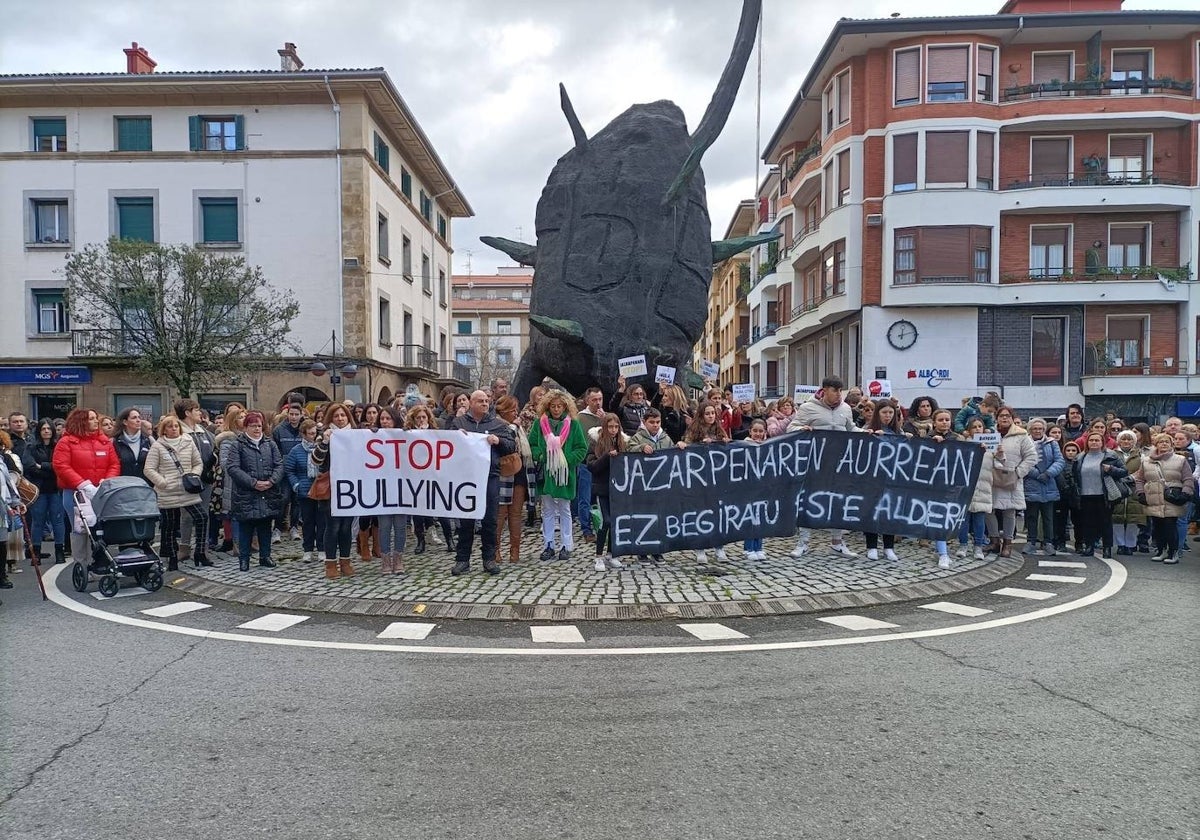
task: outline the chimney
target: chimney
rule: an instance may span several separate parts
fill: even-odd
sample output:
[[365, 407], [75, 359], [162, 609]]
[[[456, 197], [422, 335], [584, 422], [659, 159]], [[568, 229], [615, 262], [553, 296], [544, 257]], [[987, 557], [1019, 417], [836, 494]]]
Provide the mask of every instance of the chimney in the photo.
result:
[[302, 69], [304, 65], [298, 55], [295, 44], [291, 42], [285, 42], [283, 49], [277, 51], [280, 57], [281, 65], [282, 72], [294, 72]]
[[157, 63], [151, 59], [144, 47], [140, 47], [137, 42], [132, 42], [131, 47], [123, 49], [127, 59], [127, 74], [148, 74], [153, 73]]

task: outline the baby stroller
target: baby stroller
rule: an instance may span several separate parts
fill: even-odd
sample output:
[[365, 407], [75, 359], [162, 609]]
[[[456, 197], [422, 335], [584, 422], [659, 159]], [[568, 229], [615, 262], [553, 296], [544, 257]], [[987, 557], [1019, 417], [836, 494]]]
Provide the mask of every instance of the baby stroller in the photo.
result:
[[76, 493], [76, 502], [90, 538], [90, 565], [86, 566], [76, 560], [72, 570], [72, 584], [77, 591], [86, 591], [92, 573], [99, 576], [98, 591], [107, 598], [118, 594], [120, 575], [132, 576], [147, 591], [157, 591], [163, 585], [163, 565], [152, 547], [159, 515], [155, 491], [140, 478], [127, 476], [108, 479], [100, 484], [89, 504], [92, 516], [88, 516], [88, 503], [81, 493]]

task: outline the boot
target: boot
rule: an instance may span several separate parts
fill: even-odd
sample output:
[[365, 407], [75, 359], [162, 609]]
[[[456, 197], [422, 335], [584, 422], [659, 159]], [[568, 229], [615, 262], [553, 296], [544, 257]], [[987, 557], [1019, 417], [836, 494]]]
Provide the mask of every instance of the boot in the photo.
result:
[[1010, 558], [1012, 555], [1012, 540], [1006, 539], [1002, 539], [999, 554], [1000, 558]]
[[8, 578], [7, 565], [8, 550], [6, 542], [0, 541], [0, 589], [10, 589], [14, 586]]
[[202, 551], [194, 554], [193, 557], [196, 567], [210, 567], [214, 566], [214, 562], [207, 558], [206, 553]]
[[393, 568], [393, 555], [389, 554], [384, 556], [381, 558], [380, 571], [381, 576], [392, 574]]
[[349, 558], [341, 558], [338, 562], [338, 568], [342, 577], [349, 577], [354, 576], [355, 573], [353, 567]]
[[167, 571], [179, 571], [178, 560], [174, 558], [168, 560]]
[[416, 537], [416, 543], [414, 553], [418, 555], [424, 553], [426, 549], [425, 537], [423, 533]]
[[[510, 563], [518, 563], [520, 559], [522, 535], [521, 529], [519, 528], [514, 531], [510, 531]], [[499, 547], [499, 540], [497, 544]]]
[[379, 527], [376, 525], [370, 528], [368, 532], [370, 548], [370, 557], [378, 559], [382, 557], [379, 542]]
[[228, 554], [234, 550], [234, 545], [231, 539], [225, 539], [216, 550], [219, 552]]
[[985, 553], [990, 554], [998, 554], [1002, 548], [1002, 540], [997, 536], [991, 538], [991, 541], [985, 550]]
[[367, 530], [360, 530], [357, 537], [356, 545], [357, 551], [360, 557], [364, 562], [371, 559], [371, 554], [369, 544], [369, 536]]
[[325, 560], [325, 577], [331, 580], [335, 580], [340, 577], [339, 564], [335, 561]]
[[392, 574], [397, 575], [401, 575], [406, 574], [402, 554], [397, 553], [392, 555]]
[[65, 549], [64, 544], [56, 543], [54, 549], [55, 564], [62, 564], [66, 562]]

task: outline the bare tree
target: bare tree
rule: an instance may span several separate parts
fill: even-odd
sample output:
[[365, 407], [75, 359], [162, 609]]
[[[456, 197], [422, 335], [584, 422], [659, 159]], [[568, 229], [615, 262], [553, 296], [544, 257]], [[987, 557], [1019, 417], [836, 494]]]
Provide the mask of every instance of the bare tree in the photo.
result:
[[519, 337], [515, 335], [492, 333], [478, 333], [468, 336], [458, 335], [455, 339], [455, 352], [469, 351], [475, 360], [471, 367], [478, 386], [485, 389], [489, 388], [495, 379], [502, 378], [511, 382], [520, 360], [517, 348], [503, 339]]
[[66, 294], [72, 320], [77, 327], [92, 329], [93, 352], [129, 356], [133, 367], [173, 386], [181, 396], [191, 396], [195, 390], [233, 371], [258, 367], [265, 360], [297, 348], [287, 337], [299, 307], [292, 292], [271, 287], [259, 267], [249, 267], [241, 256], [203, 250], [184, 245], [173, 246], [114, 239], [103, 245], [92, 244], [71, 255], [66, 262]]

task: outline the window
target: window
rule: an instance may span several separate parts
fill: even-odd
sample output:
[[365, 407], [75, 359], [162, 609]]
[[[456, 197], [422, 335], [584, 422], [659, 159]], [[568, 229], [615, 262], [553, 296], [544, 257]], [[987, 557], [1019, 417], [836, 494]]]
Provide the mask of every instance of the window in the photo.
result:
[[53, 198], [49, 199], [31, 199], [33, 222], [31, 242], [43, 244], [65, 244], [70, 242], [69, 217], [69, 206], [67, 198]]
[[842, 206], [848, 203], [850, 195], [850, 150], [840, 151], [836, 157], [838, 173], [838, 182], [837, 205]]
[[410, 173], [403, 167], [401, 167], [401, 172], [400, 185], [402, 194], [411, 201], [412, 199], [412, 178]]
[[391, 346], [390, 300], [380, 297], [378, 301], [378, 319], [379, 343], [386, 346]]
[[512, 300], [519, 301], [523, 299], [523, 292], [519, 289], [514, 289], [511, 294]]
[[824, 207], [826, 214], [837, 206], [836, 200], [835, 163], [832, 161], [824, 167]]
[[402, 235], [402, 262], [401, 271], [404, 278], [409, 283], [413, 283], [412, 246], [411, 239], [406, 235]]
[[1048, 186], [1060, 186], [1068, 183], [1072, 169], [1071, 164], [1071, 138], [1042, 138], [1036, 137], [1031, 139], [1031, 171], [1030, 180], [1033, 185]]
[[447, 295], [446, 278], [446, 273], [444, 269], [439, 268], [438, 273], [438, 294], [439, 300], [442, 306], [446, 306]]
[[456, 335], [471, 335], [473, 332], [473, 326], [471, 320], [458, 320], [456, 323]]
[[[1073, 79], [1073, 72], [1074, 52], [1056, 52], [1052, 53], [1033, 53], [1032, 83], [1044, 85], [1056, 84]], [[1059, 95], [1057, 91], [1044, 92], [1040, 95]]]
[[847, 69], [836, 76], [825, 90], [823, 97], [825, 109], [825, 134], [832, 132], [834, 128], [848, 122], [850, 118], [850, 71]]
[[977, 57], [976, 90], [976, 101], [991, 103], [996, 102], [994, 82], [997, 50], [993, 47], [979, 46]]
[[152, 151], [152, 122], [150, 117], [115, 117], [115, 147], [117, 151]]
[[201, 234], [200, 241], [205, 244], [230, 244], [240, 242], [237, 198], [210, 198], [200, 198], [201, 220]]
[[1106, 328], [1105, 350], [1107, 363], [1109, 367], [1142, 367], [1148, 357], [1145, 340], [1148, 330], [1148, 318], [1140, 317], [1111, 317], [1107, 319]]
[[473, 368], [475, 364], [475, 354], [473, 350], [469, 349], [456, 349], [455, 354], [455, 361], [459, 364], [469, 368]]
[[432, 335], [432, 327], [427, 321], [423, 326], [423, 337], [422, 346], [428, 350], [432, 351], [432, 346], [433, 342]]
[[67, 152], [66, 137], [66, 118], [36, 118], [32, 120], [33, 142], [33, 152]]
[[511, 367], [513, 363], [513, 354], [511, 348], [498, 348], [496, 351], [496, 356], [497, 366], [503, 368]]
[[1070, 228], [1066, 226], [1035, 226], [1030, 228], [1030, 277], [1060, 277], [1068, 267], [1068, 257], [1070, 253]]
[[374, 156], [376, 161], [386, 174], [390, 171], [390, 149], [378, 133], [374, 133]]
[[422, 189], [420, 192], [420, 212], [427, 222], [432, 222], [432, 201]]
[[438, 212], [437, 217], [437, 230], [438, 236], [445, 240], [447, 236], [447, 221], [444, 215]]
[[976, 244], [974, 251], [974, 282], [979, 283], [990, 283], [991, 272], [990, 249], [990, 242], [986, 247], [978, 244]]
[[968, 99], [969, 57], [969, 46], [935, 47], [928, 48], [928, 75], [927, 102], [965, 101]]
[[834, 244], [834, 277], [833, 294], [838, 295], [845, 292], [846, 269], [846, 251], [844, 240]]
[[1116, 94], [1135, 94], [1143, 92], [1142, 83], [1151, 77], [1151, 52], [1147, 50], [1136, 50], [1120, 51], [1114, 50], [1112, 54], [1112, 69], [1110, 76], [1114, 82], [1124, 81], [1128, 87], [1122, 91], [1111, 91]]
[[236, 151], [245, 149], [244, 117], [238, 116], [194, 116], [189, 118], [189, 133], [190, 147], [192, 151]]
[[1149, 142], [1150, 138], [1146, 136], [1119, 136], [1109, 135], [1108, 178], [1114, 181], [1142, 181], [1146, 174]]
[[1031, 349], [1030, 386], [1061, 386], [1065, 384], [1067, 367], [1066, 354], [1067, 318], [1057, 317], [1033, 316], [1031, 320]]
[[894, 52], [894, 105], [899, 106], [913, 104], [920, 102], [921, 78], [921, 51], [919, 47]]
[[38, 290], [33, 292], [36, 320], [36, 330], [38, 335], [55, 335], [67, 333], [69, 329], [64, 294], [62, 290]]
[[117, 228], [116, 235], [121, 239], [155, 242], [153, 197], [121, 197], [115, 199]]
[[422, 288], [426, 295], [432, 295], [431, 262], [428, 254], [423, 253], [421, 263], [422, 267], [421, 270]]
[[918, 283], [927, 284], [950, 283], [991, 283], [991, 228], [974, 226], [939, 226], [896, 230], [894, 284], [899, 285]]
[[893, 139], [893, 192], [917, 190], [917, 133], [896, 135]]
[[496, 329], [498, 334], [505, 335], [512, 334], [512, 322], [509, 320], [500, 320], [496, 322]]
[[900, 285], [913, 284], [916, 280], [916, 263], [915, 259], [916, 251], [916, 233], [901, 233], [896, 234], [895, 257], [895, 284]]
[[493, 300], [497, 299], [497, 291], [494, 289], [488, 289], [485, 293], [485, 298], [489, 300]]
[[389, 250], [389, 232], [388, 228], [389, 222], [388, 217], [382, 213], [377, 213], [377, 255], [379, 260], [384, 263], [390, 265]]
[[413, 316], [410, 312], [404, 311], [402, 318], [403, 342], [406, 345], [413, 345]]
[[977, 132], [976, 139], [976, 189], [989, 190], [994, 189], [994, 178], [995, 132]]
[[967, 187], [968, 163], [969, 131], [931, 131], [926, 133], [926, 168], [925, 177], [926, 187]]
[[1112, 271], [1122, 272], [1126, 269], [1142, 267], [1147, 264], [1147, 248], [1149, 225], [1112, 225], [1109, 229], [1108, 266]]

